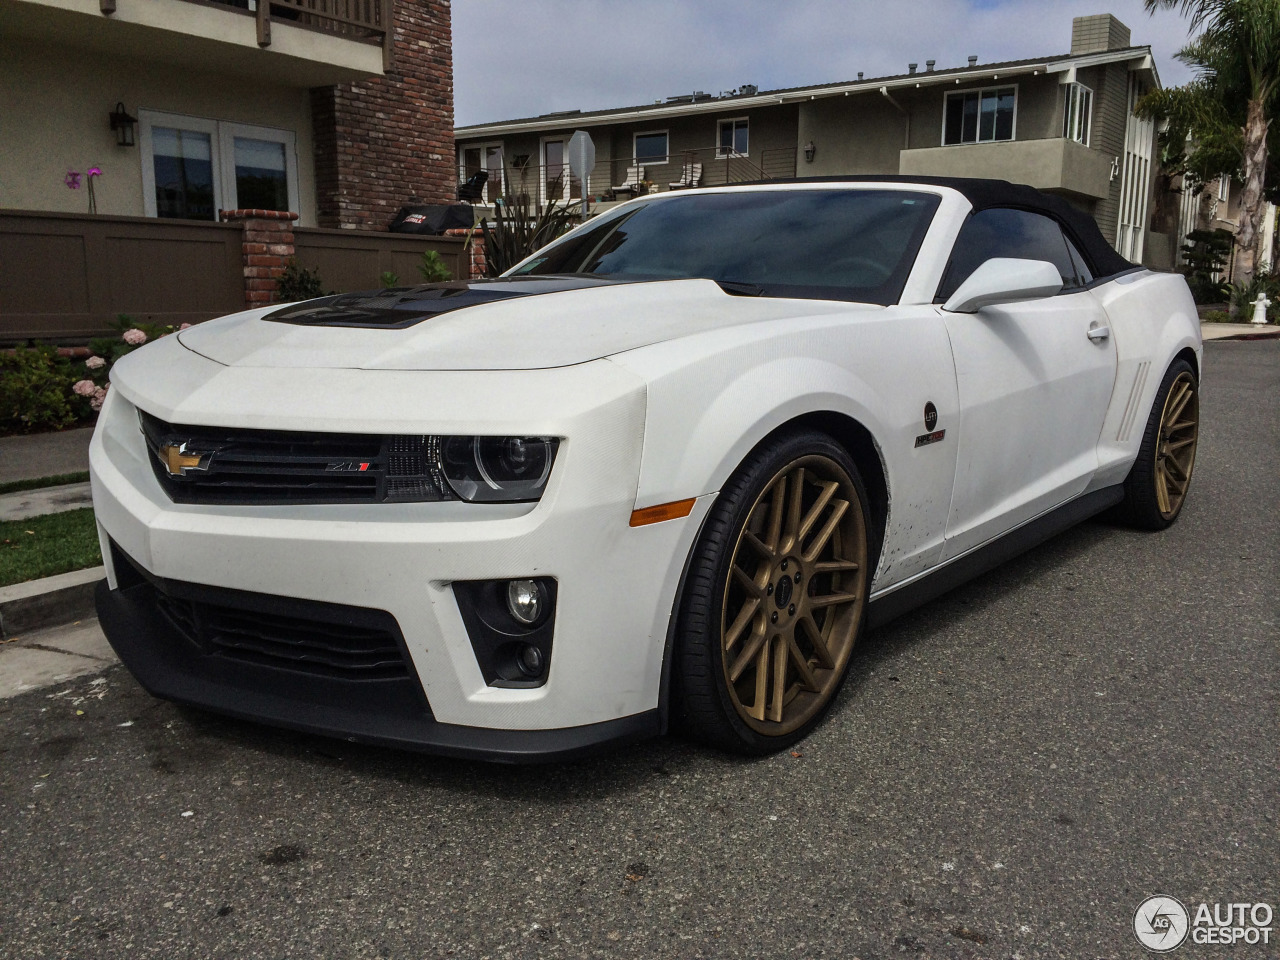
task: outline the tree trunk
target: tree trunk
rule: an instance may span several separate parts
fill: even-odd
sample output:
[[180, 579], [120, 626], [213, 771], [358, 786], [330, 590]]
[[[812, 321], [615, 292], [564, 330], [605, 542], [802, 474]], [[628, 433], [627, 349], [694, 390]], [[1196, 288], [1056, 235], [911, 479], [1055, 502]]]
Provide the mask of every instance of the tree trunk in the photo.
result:
[[1269, 122], [1265, 116], [1263, 100], [1257, 98], [1249, 100], [1244, 135], [1244, 185], [1240, 202], [1239, 223], [1236, 235], [1237, 257], [1237, 283], [1248, 284], [1252, 282], [1260, 250], [1261, 230], [1265, 207], [1262, 194], [1264, 177], [1267, 164], [1267, 133]]

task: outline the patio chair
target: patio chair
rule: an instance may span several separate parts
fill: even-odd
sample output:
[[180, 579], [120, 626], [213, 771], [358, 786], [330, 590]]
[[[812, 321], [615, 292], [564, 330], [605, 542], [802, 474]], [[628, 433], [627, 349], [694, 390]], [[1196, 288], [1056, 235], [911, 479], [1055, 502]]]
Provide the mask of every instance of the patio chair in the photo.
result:
[[475, 203], [481, 200], [483, 196], [483, 191], [489, 175], [487, 171], [481, 170], [473, 175], [458, 187], [457, 196], [459, 200], [470, 203]]
[[680, 180], [668, 184], [671, 190], [695, 187], [700, 184], [703, 166], [700, 162], [686, 160], [683, 166]]
[[639, 165], [627, 167], [623, 184], [616, 186], [612, 188], [614, 194], [623, 193], [633, 194], [637, 192], [640, 184], [644, 179], [644, 167]]

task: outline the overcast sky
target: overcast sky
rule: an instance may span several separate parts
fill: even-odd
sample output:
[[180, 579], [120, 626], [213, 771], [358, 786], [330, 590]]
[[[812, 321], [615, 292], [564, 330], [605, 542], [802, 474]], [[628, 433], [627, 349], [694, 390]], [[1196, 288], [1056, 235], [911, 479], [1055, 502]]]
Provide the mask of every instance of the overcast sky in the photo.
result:
[[1141, 0], [604, 0], [452, 0], [456, 120], [461, 125], [521, 118], [554, 111], [635, 105], [700, 90], [715, 94], [750, 82], [764, 89], [853, 80], [861, 69], [869, 77], [905, 73], [908, 63], [936, 59], [938, 68], [965, 65], [968, 54], [988, 63], [1068, 52], [1072, 17], [1110, 11], [1131, 28], [1134, 45], [1151, 44], [1163, 84], [1181, 84], [1191, 77], [1173, 55], [1187, 40], [1187, 22], [1174, 12], [1146, 13]]

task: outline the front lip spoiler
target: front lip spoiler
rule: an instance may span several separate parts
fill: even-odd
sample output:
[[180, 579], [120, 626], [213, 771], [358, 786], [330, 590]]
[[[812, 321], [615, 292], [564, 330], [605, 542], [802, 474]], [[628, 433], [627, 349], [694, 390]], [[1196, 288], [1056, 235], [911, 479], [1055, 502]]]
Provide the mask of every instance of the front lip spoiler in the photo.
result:
[[446, 756], [518, 764], [566, 761], [590, 755], [613, 743], [641, 740], [662, 733], [658, 709], [586, 726], [546, 730], [506, 730], [441, 723], [433, 718], [423, 702], [416, 679], [411, 692], [391, 688], [395, 681], [383, 681], [385, 710], [354, 709], [342, 694], [343, 682], [321, 677], [306, 677], [309, 696], [298, 696], [298, 680], [284, 671], [247, 664], [210, 664], [215, 658], [199, 655], [159, 612], [144, 590], [111, 588], [104, 579], [94, 593], [100, 625], [114, 650], [136, 679], [153, 696], [236, 718], [350, 741]]

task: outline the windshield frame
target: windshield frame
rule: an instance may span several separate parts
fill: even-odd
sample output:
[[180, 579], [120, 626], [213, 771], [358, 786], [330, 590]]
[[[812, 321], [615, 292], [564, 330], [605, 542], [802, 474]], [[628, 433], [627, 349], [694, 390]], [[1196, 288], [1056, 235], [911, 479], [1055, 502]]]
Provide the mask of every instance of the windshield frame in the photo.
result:
[[845, 287], [774, 283], [762, 284], [749, 278], [728, 278], [700, 277], [720, 283], [725, 292], [733, 295], [864, 303], [891, 306], [899, 303], [916, 267], [921, 250], [943, 207], [945, 194], [926, 185], [876, 183], [860, 184], [842, 183], [818, 184], [780, 182], [768, 184], [732, 185], [660, 193], [634, 199], [597, 215], [534, 253], [503, 273], [503, 277], [546, 276], [553, 272], [557, 275], [652, 281], [700, 278], [695, 273], [687, 277], [643, 276], [639, 274], [550, 271], [544, 274], [534, 272], [551, 252], [582, 243], [586, 234], [596, 234], [603, 227], [612, 227], [599, 235], [595, 243], [574, 256], [579, 266], [605, 244], [616, 228], [653, 204], [680, 203], [695, 197], [731, 193], [789, 194], [818, 192], [847, 194], [870, 193], [878, 195], [905, 194], [924, 201], [926, 205], [893, 270], [879, 287]]

